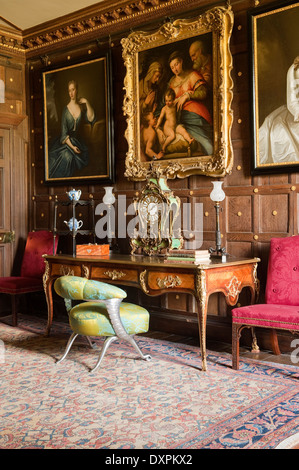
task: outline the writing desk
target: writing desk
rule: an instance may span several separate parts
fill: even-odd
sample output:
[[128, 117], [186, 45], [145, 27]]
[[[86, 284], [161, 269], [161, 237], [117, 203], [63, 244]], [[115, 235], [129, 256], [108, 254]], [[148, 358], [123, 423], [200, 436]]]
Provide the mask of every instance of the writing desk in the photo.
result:
[[202, 363], [202, 370], [207, 371], [206, 350], [206, 329], [208, 300], [211, 293], [222, 292], [228, 305], [235, 305], [241, 291], [244, 287], [249, 287], [251, 294], [251, 302], [253, 303], [259, 288], [259, 282], [257, 278], [257, 264], [260, 260], [256, 258], [247, 259], [243, 258], [228, 257], [226, 262], [215, 260], [206, 263], [196, 264], [180, 260], [176, 262], [163, 257], [153, 257], [138, 255], [128, 255], [112, 254], [108, 256], [80, 257], [74, 257], [70, 255], [44, 255], [45, 264], [44, 287], [48, 308], [48, 321], [46, 335], [50, 333], [53, 316], [52, 286], [55, 279], [63, 275], [73, 275], [120, 285], [138, 287], [146, 294], [150, 296], [156, 296], [171, 292], [188, 293], [195, 297], [198, 307], [198, 324]]

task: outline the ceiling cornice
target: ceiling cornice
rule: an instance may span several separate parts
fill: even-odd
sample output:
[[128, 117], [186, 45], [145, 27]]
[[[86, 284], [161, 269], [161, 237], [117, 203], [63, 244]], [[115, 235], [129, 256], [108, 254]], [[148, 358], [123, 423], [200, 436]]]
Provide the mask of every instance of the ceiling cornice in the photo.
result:
[[0, 27], [0, 56], [2, 51], [7, 52], [11, 54], [18, 54], [25, 55], [25, 48], [23, 44], [23, 38], [22, 31], [18, 32], [1, 24]]
[[[129, 5], [133, 3], [128, 0], [109, 0], [107, 1], [98, 3], [61, 17], [55, 19], [25, 30], [23, 31], [24, 37], [31, 37], [36, 35], [45, 33], [47, 31], [54, 30], [58, 28], [86, 20], [87, 21], [93, 18], [101, 17], [103, 14], [103, 22], [105, 16], [107, 21], [110, 15], [116, 16], [118, 11], [125, 10], [129, 12], [128, 4]], [[155, 0], [152, 2], [142, 0], [134, 3], [160, 3], [160, 0]]]
[[47, 47], [56, 48], [60, 47], [62, 43], [67, 47], [82, 37], [87, 40], [92, 39], [98, 36], [102, 37], [106, 35], [115, 34], [123, 30], [130, 29], [146, 21], [151, 21], [157, 16], [163, 16], [163, 13], [168, 14], [174, 14], [188, 7], [193, 10], [195, 8], [211, 2], [207, 0], [139, 0], [135, 1], [125, 0], [110, 0], [112, 1], [97, 4], [26, 30], [19, 32], [5, 30], [0, 26], [0, 49], [5, 49], [18, 54], [24, 54], [29, 57], [31, 57], [47, 49]]

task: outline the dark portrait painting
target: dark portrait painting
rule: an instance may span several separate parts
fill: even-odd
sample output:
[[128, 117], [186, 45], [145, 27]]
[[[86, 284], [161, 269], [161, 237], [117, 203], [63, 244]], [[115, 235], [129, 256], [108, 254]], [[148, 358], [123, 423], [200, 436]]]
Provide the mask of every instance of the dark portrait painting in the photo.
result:
[[252, 68], [253, 84], [252, 88], [254, 152], [253, 172], [259, 173], [286, 170], [293, 170], [298, 171], [299, 159], [299, 55], [298, 42], [299, 2], [290, 2], [282, 4], [274, 4], [252, 10], [249, 15], [252, 44]]
[[96, 179], [107, 182], [113, 180], [113, 132], [111, 116], [111, 86], [110, 59], [108, 54], [103, 57], [94, 60], [49, 71], [43, 73], [44, 117], [45, 163], [45, 181], [50, 182], [64, 182], [70, 180]]

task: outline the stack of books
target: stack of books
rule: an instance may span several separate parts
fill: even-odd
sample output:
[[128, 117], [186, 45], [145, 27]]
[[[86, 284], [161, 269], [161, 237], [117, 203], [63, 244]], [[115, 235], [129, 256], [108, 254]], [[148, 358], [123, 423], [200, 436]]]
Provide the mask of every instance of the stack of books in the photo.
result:
[[192, 250], [182, 249], [178, 249], [176, 250], [170, 250], [169, 254], [168, 254], [166, 259], [165, 262], [172, 262], [191, 263], [198, 264], [211, 262], [209, 250]]

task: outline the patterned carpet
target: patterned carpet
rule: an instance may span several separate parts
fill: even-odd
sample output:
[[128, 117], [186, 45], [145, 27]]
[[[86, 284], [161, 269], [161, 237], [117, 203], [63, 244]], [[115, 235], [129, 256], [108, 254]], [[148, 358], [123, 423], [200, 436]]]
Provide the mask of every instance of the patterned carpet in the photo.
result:
[[0, 424], [0, 449], [269, 449], [274, 448], [285, 439], [299, 431], [299, 367], [277, 365], [242, 359], [239, 372], [231, 370], [231, 355], [208, 352], [208, 373], [201, 372], [198, 348], [144, 337], [136, 338], [143, 352], [152, 354], [152, 361], [148, 362], [140, 360], [132, 348], [123, 343], [113, 343], [100, 369], [93, 373], [88, 370], [95, 364], [98, 356], [98, 349], [90, 349], [84, 339], [77, 340], [65, 361], [58, 365], [54, 362], [62, 355], [69, 333], [68, 325], [55, 323], [49, 337], [42, 336], [45, 326], [45, 321], [27, 317], [20, 320], [20, 327], [14, 328], [0, 323]]

